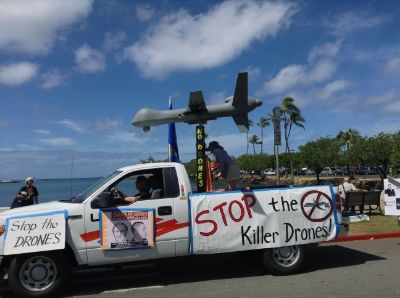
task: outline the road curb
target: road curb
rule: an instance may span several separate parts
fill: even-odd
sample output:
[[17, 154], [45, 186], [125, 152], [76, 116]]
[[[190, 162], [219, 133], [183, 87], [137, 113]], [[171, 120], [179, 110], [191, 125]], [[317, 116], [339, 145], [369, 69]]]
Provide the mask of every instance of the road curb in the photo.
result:
[[399, 237], [400, 239], [400, 231], [396, 232], [376, 233], [364, 234], [360, 234], [348, 235], [339, 237], [334, 240], [330, 241], [333, 242], [343, 242], [348, 241], [367, 240], [379, 239], [390, 238], [395, 238]]

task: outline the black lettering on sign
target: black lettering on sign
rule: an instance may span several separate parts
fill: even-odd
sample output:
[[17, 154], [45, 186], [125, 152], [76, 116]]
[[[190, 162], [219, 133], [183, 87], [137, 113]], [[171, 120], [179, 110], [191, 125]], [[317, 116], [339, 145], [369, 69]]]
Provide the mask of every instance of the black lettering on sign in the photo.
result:
[[202, 126], [196, 126], [196, 148], [197, 170], [197, 191], [202, 192], [206, 191], [205, 185], [206, 187], [205, 159], [205, 148], [204, 131], [204, 127]]

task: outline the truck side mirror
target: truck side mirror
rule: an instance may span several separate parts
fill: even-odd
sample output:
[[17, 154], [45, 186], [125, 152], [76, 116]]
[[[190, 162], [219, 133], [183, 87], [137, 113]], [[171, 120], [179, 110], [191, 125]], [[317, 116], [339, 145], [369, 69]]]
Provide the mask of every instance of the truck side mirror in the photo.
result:
[[111, 192], [107, 191], [106, 191], [104, 192], [103, 192], [91, 202], [91, 207], [94, 209], [105, 208], [112, 207], [113, 205], [113, 200]]

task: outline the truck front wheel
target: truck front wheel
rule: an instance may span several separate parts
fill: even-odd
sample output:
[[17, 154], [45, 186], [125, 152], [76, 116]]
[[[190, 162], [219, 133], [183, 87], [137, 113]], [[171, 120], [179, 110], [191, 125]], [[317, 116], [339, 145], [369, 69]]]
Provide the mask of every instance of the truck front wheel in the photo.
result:
[[296, 273], [302, 269], [306, 262], [306, 249], [304, 245], [291, 245], [293, 246], [288, 246], [268, 249], [264, 250], [262, 254], [263, 263], [272, 274], [280, 275], [284, 275]]
[[51, 252], [47, 253], [29, 254], [16, 256], [10, 263], [8, 273], [8, 278], [10, 286], [17, 295], [24, 297], [53, 297], [62, 289], [68, 277], [70, 270], [70, 266], [64, 254], [60, 252]]

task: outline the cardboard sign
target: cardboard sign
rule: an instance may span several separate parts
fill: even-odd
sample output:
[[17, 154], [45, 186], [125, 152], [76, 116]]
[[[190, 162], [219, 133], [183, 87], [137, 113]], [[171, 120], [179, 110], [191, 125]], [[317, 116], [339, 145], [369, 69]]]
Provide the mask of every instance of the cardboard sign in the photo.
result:
[[339, 231], [339, 227], [336, 214], [336, 202], [332, 187], [326, 186], [318, 186], [316, 187], [305, 187], [285, 189], [257, 190], [253, 192], [225, 192], [208, 194], [204, 193], [191, 196], [191, 247], [192, 253], [200, 254], [205, 253], [217, 253], [285, 246], [318, 242], [334, 239]]
[[391, 177], [387, 177], [389, 178], [384, 180], [384, 192], [385, 194], [384, 201], [385, 209], [384, 207], [385, 215], [395, 215], [400, 216], [400, 179], [395, 179]]
[[9, 255], [42, 251], [47, 251], [51, 250], [64, 249], [65, 245], [65, 236], [67, 212], [66, 210], [36, 214], [27, 214], [6, 218], [4, 255]]
[[112, 208], [109, 209], [104, 209], [100, 211], [100, 229], [102, 250], [108, 250], [140, 248], [154, 248], [154, 209]]

